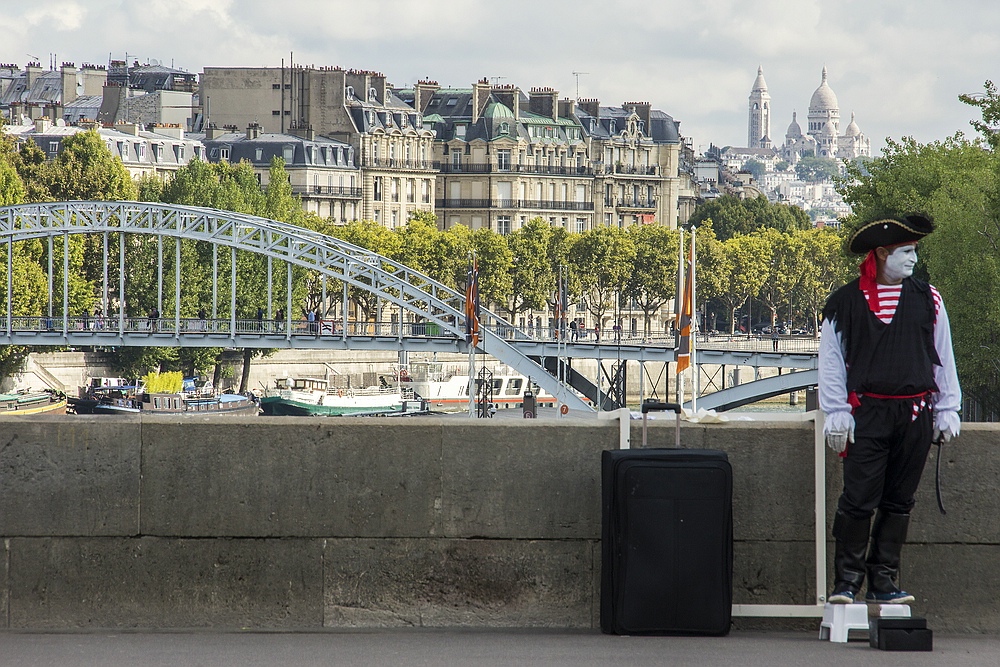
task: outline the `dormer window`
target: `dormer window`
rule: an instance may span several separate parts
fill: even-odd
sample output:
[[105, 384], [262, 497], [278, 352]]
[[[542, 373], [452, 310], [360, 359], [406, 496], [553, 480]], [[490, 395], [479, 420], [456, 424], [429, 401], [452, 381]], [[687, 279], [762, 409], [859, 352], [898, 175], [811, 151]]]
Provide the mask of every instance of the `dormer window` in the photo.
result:
[[455, 125], [455, 134], [456, 138], [464, 140], [466, 136], [466, 125]]
[[345, 96], [349, 98], [354, 98], [355, 94], [353, 86], [347, 86], [345, 90]]
[[230, 147], [220, 147], [220, 161], [229, 161], [230, 157]]
[[369, 101], [372, 102], [376, 102], [378, 101], [377, 92], [376, 88], [372, 87], [369, 90]]
[[255, 153], [255, 160], [258, 162], [262, 161], [263, 155], [263, 149], [261, 148], [256, 148]]
[[369, 124], [371, 125], [375, 125], [376, 121], [376, 115], [374, 111], [370, 111], [368, 115], [369, 115]]
[[406, 114], [401, 114], [400, 119], [400, 125], [403, 129], [407, 127], [407, 118]]
[[502, 121], [499, 126], [499, 134], [509, 134], [510, 128], [508, 121]]

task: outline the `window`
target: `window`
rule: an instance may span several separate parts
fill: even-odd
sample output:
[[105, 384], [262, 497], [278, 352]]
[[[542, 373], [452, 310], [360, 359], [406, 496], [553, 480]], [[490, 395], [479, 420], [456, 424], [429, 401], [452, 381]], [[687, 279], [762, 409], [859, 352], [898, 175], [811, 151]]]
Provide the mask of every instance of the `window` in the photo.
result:
[[262, 160], [263, 152], [262, 148], [257, 148], [255, 151], [255, 160], [259, 162], [260, 161]]
[[120, 145], [121, 149], [121, 153], [122, 159], [129, 160], [129, 144], [126, 142], [124, 142]]
[[295, 151], [294, 146], [290, 145], [285, 145], [283, 148], [283, 159], [285, 160], [286, 164], [290, 164], [293, 160]]
[[346, 97], [350, 97], [353, 98], [355, 94], [354, 91], [353, 86], [347, 86], [345, 90], [345, 93]]
[[576, 220], [576, 233], [582, 233], [586, 231], [586, 218], [578, 217]]
[[59, 142], [55, 141], [51, 141], [50, 143], [49, 141], [49, 152], [54, 153], [58, 151], [59, 146]]
[[175, 152], [178, 161], [184, 160], [185, 156], [185, 147], [182, 145], [175, 145]]
[[453, 167], [460, 167], [461, 163], [461, 153], [457, 151], [454, 151], [451, 153], [452, 157], [452, 163]]
[[455, 106], [457, 103], [458, 99], [454, 97], [447, 99], [446, 106]]
[[521, 378], [510, 378], [506, 389], [505, 394], [509, 396], [515, 396], [519, 395], [522, 387], [523, 379]]
[[394, 209], [391, 212], [391, 225], [394, 229], [398, 225], [399, 219], [399, 211]]
[[497, 229], [498, 233], [503, 235], [507, 235], [511, 233], [511, 216], [507, 215], [500, 215], [497, 219]]
[[426, 180], [421, 180], [421, 198], [423, 203], [430, 203], [429, 186], [429, 182]]
[[502, 121], [499, 126], [499, 134], [510, 134], [510, 127], [508, 121]]
[[498, 150], [497, 155], [497, 162], [498, 170], [507, 171], [511, 168], [511, 150]]
[[281, 110], [274, 109], [276, 110], [272, 110], [272, 115], [275, 116], [279, 116], [281, 112], [279, 111]]
[[464, 140], [466, 136], [466, 125], [455, 125], [455, 134], [456, 138], [462, 139]]
[[281, 84], [279, 83], [273, 83], [272, 85], [272, 89], [276, 90], [280, 90], [281, 88]]
[[376, 88], [372, 87], [369, 90], [368, 97], [370, 102], [378, 102], [377, 92]]
[[224, 161], [228, 161], [230, 158], [230, 147], [221, 147], [220, 150], [220, 160]]
[[383, 177], [378, 176], [374, 177], [373, 190], [373, 199], [376, 201], [382, 201], [383, 185]]
[[393, 203], [399, 201], [399, 178], [391, 178], [391, 195]]
[[415, 202], [415, 193], [413, 179], [406, 179], [406, 200], [411, 203]]

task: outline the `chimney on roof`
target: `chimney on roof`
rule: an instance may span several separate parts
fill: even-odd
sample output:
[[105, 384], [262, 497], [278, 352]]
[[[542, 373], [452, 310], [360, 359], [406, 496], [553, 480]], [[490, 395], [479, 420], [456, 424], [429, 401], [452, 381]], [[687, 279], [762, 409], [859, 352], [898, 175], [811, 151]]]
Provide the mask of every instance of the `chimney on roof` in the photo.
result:
[[424, 81], [422, 80], [417, 82], [414, 88], [414, 109], [421, 114], [425, 113], [428, 105], [435, 92], [440, 89], [440, 85], [435, 81]]
[[520, 117], [520, 111], [519, 107], [520, 101], [520, 90], [514, 85], [493, 86], [492, 93], [499, 102], [511, 109], [514, 115], [515, 121]]
[[252, 140], [257, 139], [260, 135], [261, 131], [261, 127], [258, 123], [254, 122], [248, 125], [246, 132], [246, 140]]
[[487, 79], [483, 79], [473, 84], [472, 101], [472, 124], [477, 123], [488, 102], [490, 93], [490, 86]]
[[61, 68], [61, 99], [64, 106], [72, 102], [77, 99], [78, 82], [77, 79], [78, 70], [73, 63], [63, 62]]
[[643, 121], [644, 133], [648, 135], [650, 134], [651, 112], [651, 104], [648, 102], [628, 102], [623, 104], [623, 108], [630, 112], [633, 112]]
[[576, 100], [567, 97], [566, 99], [560, 100], [558, 104], [558, 116], [565, 118], [575, 119], [576, 107]]
[[51, 125], [51, 119], [47, 116], [42, 116], [34, 120], [34, 131], [37, 133], [43, 133], [47, 131]]
[[600, 104], [598, 98], [590, 98], [588, 99], [582, 99], [578, 100], [579, 108], [594, 118], [598, 118], [600, 115]]
[[529, 109], [532, 113], [550, 118], [555, 122], [558, 120], [558, 91], [548, 87], [539, 87], [530, 89], [529, 100]]

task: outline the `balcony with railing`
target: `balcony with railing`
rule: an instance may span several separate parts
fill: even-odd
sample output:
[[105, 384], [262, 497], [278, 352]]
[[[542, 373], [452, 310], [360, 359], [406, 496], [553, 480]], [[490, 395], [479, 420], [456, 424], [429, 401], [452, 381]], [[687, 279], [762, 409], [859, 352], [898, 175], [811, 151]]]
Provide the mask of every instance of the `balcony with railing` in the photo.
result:
[[594, 202], [557, 201], [553, 200], [492, 199], [491, 199], [436, 199], [436, 208], [441, 209], [522, 209], [556, 211], [594, 211]]
[[464, 163], [458, 164], [443, 162], [437, 162], [434, 167], [444, 174], [476, 174], [499, 173], [513, 173], [547, 175], [576, 176], [590, 176], [594, 173], [592, 168], [585, 166], [562, 166], [523, 164], [500, 165], [491, 163]]
[[601, 162], [595, 163], [595, 173], [602, 175], [610, 174], [630, 176], [656, 176], [660, 175], [659, 165], [654, 165], [650, 166], [617, 164], [608, 164]]
[[292, 186], [292, 193], [296, 195], [314, 197], [318, 196], [344, 198], [360, 198], [362, 195], [362, 188], [358, 187], [342, 186], [329, 186], [313, 185], [311, 186]]
[[382, 158], [368, 157], [363, 160], [362, 166], [368, 168], [411, 170], [428, 171], [437, 169], [437, 163], [429, 160], [408, 160], [397, 158]]
[[604, 203], [605, 207], [612, 207], [622, 209], [636, 209], [653, 210], [657, 207], [655, 199], [649, 198], [634, 198], [606, 197]]

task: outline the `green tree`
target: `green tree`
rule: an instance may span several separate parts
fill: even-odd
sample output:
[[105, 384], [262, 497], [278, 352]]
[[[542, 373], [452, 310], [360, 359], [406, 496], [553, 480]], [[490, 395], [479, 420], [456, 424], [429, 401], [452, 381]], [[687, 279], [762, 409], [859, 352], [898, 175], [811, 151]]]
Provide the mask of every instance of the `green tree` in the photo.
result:
[[587, 299], [587, 309], [599, 322], [603, 321], [604, 314], [615, 307], [618, 295], [622, 292], [631, 273], [636, 254], [634, 242], [627, 232], [616, 227], [600, 226], [589, 231], [582, 233], [570, 249], [569, 256], [571, 273], [577, 277], [583, 294]]
[[803, 156], [795, 165], [795, 170], [796, 174], [801, 180], [813, 182], [831, 179], [834, 179], [840, 176], [840, 169], [837, 161], [829, 158]]
[[633, 225], [628, 231], [635, 248], [635, 258], [633, 268], [626, 282], [625, 289], [625, 296], [636, 304], [643, 313], [643, 326], [644, 336], [651, 335], [651, 321], [654, 313], [659, 310], [671, 299], [675, 297], [678, 255], [671, 250], [678, 247], [678, 232], [659, 225]]
[[737, 234], [748, 234], [760, 229], [771, 228], [787, 233], [795, 229], [807, 229], [811, 227], [810, 217], [799, 207], [769, 202], [765, 196], [744, 200], [728, 195], [699, 204], [688, 221], [699, 226], [711, 219], [713, 229], [718, 239], [724, 241]]
[[819, 336], [819, 315], [828, 297], [836, 288], [850, 280], [857, 263], [845, 255], [843, 247], [843, 238], [838, 230], [831, 228], [816, 228], [798, 232], [803, 247], [802, 276], [797, 291], [805, 305], [807, 315], [810, 319], [814, 336]]
[[736, 318], [735, 312], [745, 304], [747, 300], [758, 295], [768, 276], [770, 264], [770, 249], [765, 238], [759, 235], [738, 235], [726, 240], [723, 244], [726, 260], [720, 268], [726, 271], [723, 277], [723, 283], [728, 286], [717, 297], [727, 308], [731, 326], [731, 333], [735, 333]]
[[540, 217], [536, 217], [529, 220], [524, 226], [507, 236], [507, 241], [511, 254], [511, 289], [503, 308], [512, 320], [520, 313], [544, 308], [554, 283], [552, 263], [549, 259], [550, 246], [553, 235], [551, 226]]
[[764, 164], [755, 159], [751, 158], [744, 163], [744, 164], [741, 170], [751, 174], [755, 181], [761, 181], [766, 173], [766, 168]]

